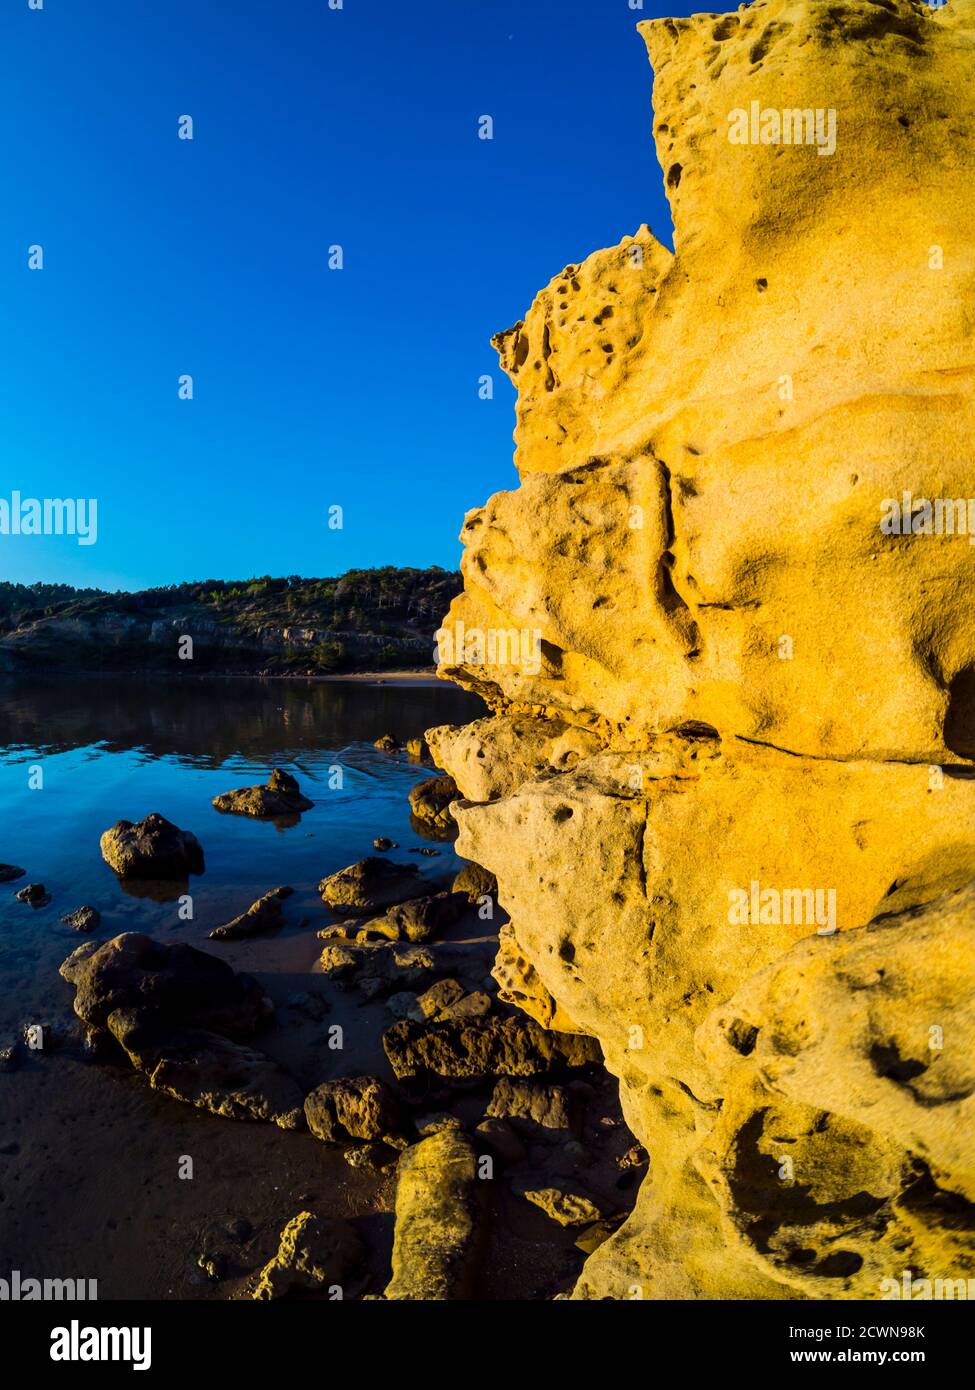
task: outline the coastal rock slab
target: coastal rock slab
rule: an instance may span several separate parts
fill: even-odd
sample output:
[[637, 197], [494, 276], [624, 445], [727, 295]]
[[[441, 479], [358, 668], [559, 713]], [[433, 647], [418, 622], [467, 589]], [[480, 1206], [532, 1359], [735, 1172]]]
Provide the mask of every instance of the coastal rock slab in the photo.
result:
[[470, 1142], [455, 1128], [443, 1128], [407, 1149], [399, 1159], [395, 1207], [395, 1221], [391, 1280], [383, 1295], [389, 1300], [434, 1301], [465, 1299], [472, 1294], [479, 1214], [476, 1187], [476, 1155]]
[[63, 916], [60, 920], [67, 925], [80, 932], [89, 932], [97, 929], [100, 925], [101, 915], [97, 909], [89, 905], [85, 905], [72, 912]]
[[243, 913], [208, 933], [209, 938], [219, 940], [240, 939], [279, 930], [284, 926], [284, 913], [281, 905], [294, 891], [291, 887], [280, 886], [263, 895]]
[[319, 891], [326, 905], [334, 910], [358, 914], [373, 912], [425, 895], [429, 887], [414, 864], [403, 865], [375, 856], [369, 856], [323, 879], [319, 885]]
[[450, 891], [437, 894], [413, 899], [390, 908], [383, 916], [366, 922], [358, 934], [358, 939], [365, 940], [372, 936], [384, 937], [392, 941], [424, 942], [457, 920], [460, 909], [460, 902]]
[[297, 1084], [261, 1051], [203, 1029], [168, 1027], [143, 1009], [123, 1008], [114, 1010], [107, 1018], [108, 1029], [137, 1069], [145, 1073], [152, 1088], [225, 1118], [266, 1121], [288, 1130], [304, 1128], [303, 1095]]
[[558, 1068], [577, 1068], [601, 1061], [600, 1049], [595, 1039], [579, 1035], [566, 1035], [544, 1030], [527, 1018], [513, 1017], [450, 1020], [432, 1024], [420, 1024], [407, 1019], [391, 1025], [383, 1034], [383, 1047], [397, 1078], [436, 1077], [447, 1079], [478, 1079], [495, 1076], [530, 1076], [546, 1074]]

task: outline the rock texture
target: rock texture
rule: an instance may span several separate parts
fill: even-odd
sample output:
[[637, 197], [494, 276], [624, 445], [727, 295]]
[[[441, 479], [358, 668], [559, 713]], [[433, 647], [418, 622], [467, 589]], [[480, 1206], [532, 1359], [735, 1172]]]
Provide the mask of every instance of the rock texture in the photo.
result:
[[[975, 1276], [975, 1150], [971, 1124], [975, 973], [975, 629], [967, 522], [973, 409], [968, 302], [975, 273], [975, 208], [972, 203], [974, 0], [933, 9], [912, 0], [759, 0], [737, 12], [641, 23], [654, 70], [654, 133], [675, 220], [674, 254], [645, 228], [557, 275], [520, 323], [494, 341], [518, 392], [516, 440], [520, 485], [466, 516], [463, 589], [440, 630], [441, 674], [484, 696], [491, 717], [427, 733], [434, 760], [457, 784], [458, 853], [497, 875], [500, 904], [510, 913], [495, 971], [503, 992], [542, 1026], [598, 1038], [650, 1167], [632, 1216], [588, 1258], [575, 1298], [880, 1298], [883, 1278]], [[386, 1032], [396, 1070], [455, 1053], [408, 1019]], [[949, 525], [930, 499], [961, 499]], [[784, 143], [780, 131], [807, 127], [812, 141]], [[745, 114], [746, 143], [728, 138]], [[895, 499], [907, 524], [890, 523]]]

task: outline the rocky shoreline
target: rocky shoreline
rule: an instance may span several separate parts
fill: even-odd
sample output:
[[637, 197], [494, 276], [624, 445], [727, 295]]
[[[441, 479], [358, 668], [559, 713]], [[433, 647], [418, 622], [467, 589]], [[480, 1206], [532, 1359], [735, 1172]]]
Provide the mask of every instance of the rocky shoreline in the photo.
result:
[[[627, 1215], [646, 1159], [622, 1121], [616, 1090], [593, 1039], [548, 1031], [510, 1005], [492, 971], [504, 921], [493, 876], [473, 863], [433, 882], [387, 856], [394, 842], [378, 835], [382, 849], [329, 875], [318, 885], [323, 909], [339, 920], [304, 933], [319, 940], [315, 983], [276, 1004], [253, 975], [235, 968], [214, 951], [162, 942], [135, 930], [101, 940], [96, 910], [80, 908], [62, 918], [86, 935], [59, 970], [73, 992], [78, 1034], [44, 1025], [4, 1051], [4, 1070], [16, 1075], [41, 1062], [54, 1066], [73, 1052], [107, 1075], [130, 1073], [166, 1101], [248, 1130], [273, 1125], [297, 1142], [303, 1133], [340, 1159], [368, 1192], [366, 1209], [390, 1208], [394, 1228], [379, 1237], [366, 1211], [350, 1218], [328, 1201], [303, 1203], [274, 1234], [245, 1216], [210, 1223], [195, 1260], [204, 1296], [405, 1299], [556, 1296], [570, 1288], [586, 1253], [610, 1235]], [[206, 869], [205, 846], [155, 812], [137, 823], [119, 822], [101, 835], [101, 854], [122, 883], [150, 885], [176, 896]], [[215, 808], [246, 818], [294, 821], [311, 805], [291, 774], [275, 768], [265, 785], [235, 789], [214, 799]], [[458, 792], [449, 777], [427, 775], [410, 792], [411, 821], [435, 857], [457, 834], [447, 810]], [[289, 884], [263, 893], [247, 910], [208, 934], [216, 947], [280, 932]], [[525, 1226], [537, 1233], [539, 1291], [525, 1275], [505, 1276], [502, 1250]], [[376, 742], [393, 757], [427, 758], [426, 743], [418, 738], [402, 748], [387, 737]], [[296, 1016], [312, 1033], [298, 1057], [281, 1053]], [[369, 1037], [350, 1021], [368, 1014], [379, 1018]], [[11, 887], [24, 870], [2, 866]]]

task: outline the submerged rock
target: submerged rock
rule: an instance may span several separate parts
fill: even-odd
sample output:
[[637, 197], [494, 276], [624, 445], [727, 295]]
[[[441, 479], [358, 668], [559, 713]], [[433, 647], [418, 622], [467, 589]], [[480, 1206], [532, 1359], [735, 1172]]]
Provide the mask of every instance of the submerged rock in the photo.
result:
[[333, 909], [351, 913], [366, 913], [389, 907], [407, 900], [423, 896], [429, 888], [414, 865], [402, 865], [371, 855], [323, 879], [319, 885], [319, 891], [326, 905]]
[[203, 850], [192, 832], [182, 830], [157, 813], [152, 813], [136, 824], [122, 819], [101, 835], [100, 845], [102, 857], [121, 878], [153, 880], [185, 880], [191, 874], [202, 874], [205, 869]]
[[436, 1301], [464, 1299], [472, 1295], [478, 1224], [476, 1157], [471, 1143], [455, 1128], [440, 1129], [407, 1150], [400, 1156], [395, 1204], [395, 1222], [392, 1258], [392, 1278], [385, 1291], [386, 1300]]
[[295, 1292], [322, 1292], [334, 1299], [342, 1298], [361, 1281], [365, 1252], [361, 1239], [348, 1222], [303, 1211], [290, 1221], [281, 1234], [278, 1252], [262, 1271], [253, 1296], [256, 1300], [270, 1300]]
[[52, 895], [48, 893], [44, 885], [39, 883], [32, 883], [15, 893], [15, 899], [34, 908], [40, 908], [48, 905], [52, 900]]
[[313, 807], [314, 803], [301, 793], [297, 779], [291, 774], [276, 769], [271, 772], [267, 784], [239, 788], [212, 798], [212, 804], [218, 811], [264, 819], [292, 818]]
[[213, 929], [208, 935], [210, 939], [224, 940], [245, 938], [278, 930], [284, 925], [284, 913], [281, 905], [294, 891], [291, 887], [281, 886], [271, 890], [253, 903], [246, 911], [225, 924]]
[[26, 872], [23, 868], [10, 864], [0, 863], [0, 883], [4, 883], [17, 880], [19, 878], [24, 876]]
[[84, 905], [72, 912], [61, 917], [61, 921], [75, 930], [81, 932], [89, 932], [95, 930], [99, 927], [101, 919], [100, 911], [89, 905]]

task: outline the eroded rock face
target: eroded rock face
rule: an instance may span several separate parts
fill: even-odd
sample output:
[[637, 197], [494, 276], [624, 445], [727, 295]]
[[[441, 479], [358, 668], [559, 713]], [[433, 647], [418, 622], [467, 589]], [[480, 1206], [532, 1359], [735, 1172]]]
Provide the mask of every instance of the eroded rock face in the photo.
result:
[[[675, 255], [645, 229], [555, 277], [521, 323], [495, 341], [518, 391], [517, 490], [501, 493], [465, 519], [465, 588], [442, 626], [440, 672], [486, 698], [493, 717], [427, 734], [434, 758], [459, 787], [457, 852], [498, 875], [500, 903], [510, 914], [495, 972], [503, 994], [543, 1025], [598, 1038], [650, 1167], [633, 1216], [589, 1257], [575, 1297], [646, 1298], [878, 1298], [907, 1268], [934, 1279], [975, 1276], [971, 1055], [975, 1017], [975, 629], [968, 519], [973, 402], [967, 310], [975, 245], [973, 171], [974, 0], [934, 10], [911, 0], [761, 0], [737, 12], [640, 24], [655, 70], [654, 131], [675, 218]], [[808, 130], [809, 143], [783, 143], [782, 130]]]

